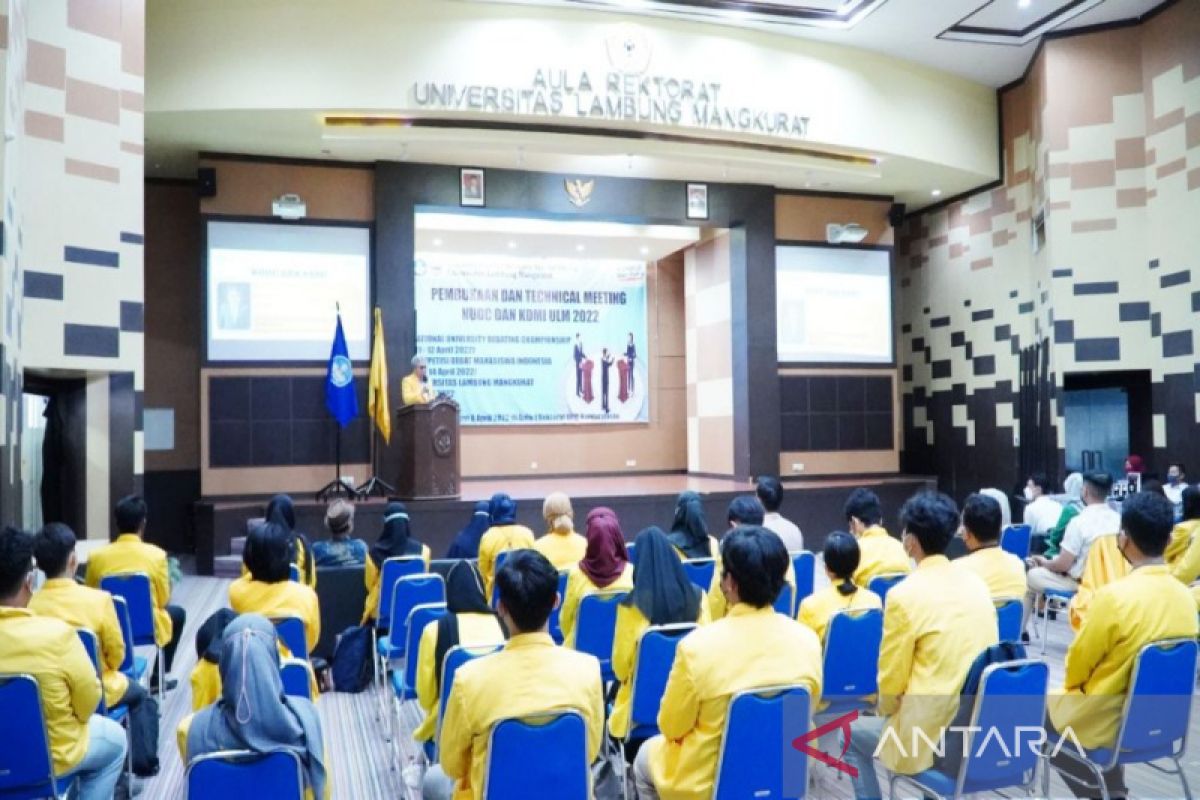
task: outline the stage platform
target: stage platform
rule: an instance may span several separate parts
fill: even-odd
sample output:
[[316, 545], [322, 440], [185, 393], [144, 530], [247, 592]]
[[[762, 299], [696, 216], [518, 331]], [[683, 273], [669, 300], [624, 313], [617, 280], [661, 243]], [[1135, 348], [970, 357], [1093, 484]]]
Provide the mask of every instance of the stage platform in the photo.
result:
[[[654, 524], [669, 530], [677, 495], [687, 489], [702, 494], [711, 533], [719, 536], [726, 527], [726, 508], [735, 495], [754, 492], [752, 482], [724, 478], [675, 473], [634, 475], [464, 479], [461, 498], [407, 502], [414, 536], [431, 547], [435, 558], [443, 556], [457, 532], [468, 523], [475, 502], [505, 491], [517, 501], [518, 520], [540, 535], [545, 531], [540, 509], [545, 495], [560, 490], [572, 498], [577, 524], [581, 529], [589, 509], [605, 505], [617, 512], [627, 539], [633, 540], [641, 529]], [[861, 478], [787, 479], [783, 513], [801, 527], [809, 549], [819, 550], [828, 532], [846, 528], [841, 509], [847, 493], [856, 486], [868, 486], [880, 495], [887, 521], [891, 524], [901, 503], [917, 490], [937, 485], [933, 476], [895, 475]], [[267, 497], [258, 496], [203, 499], [196, 504], [196, 569], [199, 574], [212, 575], [220, 557], [230, 554], [232, 538], [246, 535], [246, 520], [261, 516]], [[298, 528], [312, 539], [328, 538], [323, 523], [324, 505], [317, 502], [312, 494], [294, 493]], [[374, 499], [357, 504], [354, 536], [373, 543], [382, 525], [383, 499]]]

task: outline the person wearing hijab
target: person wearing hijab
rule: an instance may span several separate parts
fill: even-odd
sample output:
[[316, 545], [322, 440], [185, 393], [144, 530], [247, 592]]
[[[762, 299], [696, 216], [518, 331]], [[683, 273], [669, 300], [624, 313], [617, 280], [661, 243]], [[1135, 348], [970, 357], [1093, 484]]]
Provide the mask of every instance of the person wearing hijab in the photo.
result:
[[480, 541], [490, 525], [489, 501], [479, 501], [474, 504], [471, 520], [455, 537], [446, 555], [446, 559], [473, 559], [478, 557]]
[[1001, 511], [1001, 529], [1002, 531], [1012, 524], [1011, 506], [1008, 496], [1002, 491], [996, 488], [981, 488], [978, 493], [992, 498], [999, 504]]
[[1052, 558], [1058, 555], [1061, 542], [1070, 521], [1076, 517], [1083, 508], [1082, 491], [1084, 482], [1082, 473], [1076, 472], [1069, 475], [1064, 482], [1064, 496], [1060, 498], [1062, 506], [1062, 511], [1055, 526], [1047, 532], [1043, 554], [1048, 558]]
[[291, 536], [282, 524], [268, 521], [254, 527], [247, 540], [243, 555], [244, 564], [248, 572], [229, 586], [230, 607], [238, 614], [260, 614], [270, 619], [298, 616], [304, 624], [307, 646], [310, 653], [316, 647], [320, 633], [319, 603], [315, 591], [305, 584], [292, 581], [289, 576]]
[[[633, 677], [638, 646], [643, 633], [651, 626], [685, 623], [706, 624], [709, 620], [704, 591], [692, 584], [666, 534], [659, 527], [650, 527], [639, 533], [636, 542], [632, 590], [617, 610], [612, 657], [613, 672], [620, 685], [609, 719], [609, 731], [614, 738], [624, 739], [629, 732]], [[640, 743], [632, 743], [631, 752]]]
[[826, 631], [833, 615], [843, 610], [882, 608], [882, 602], [878, 595], [854, 582], [853, 577], [859, 565], [861, 554], [857, 539], [849, 533], [838, 531], [827, 536], [823, 552], [824, 566], [830, 585], [804, 599], [800, 604], [797, 616], [798, 621], [813, 630], [819, 640], [824, 644]]
[[280, 673], [280, 658], [275, 629], [268, 619], [257, 614], [244, 614], [225, 627], [219, 663], [222, 688], [220, 701], [201, 710], [181, 725], [185, 746], [182, 755], [184, 761], [215, 752], [234, 750], [247, 750], [257, 753], [288, 751], [299, 757], [303, 770], [307, 797], [325, 799], [331, 795], [331, 783], [328, 778], [320, 719], [314, 705], [306, 699], [288, 696], [284, 693]]
[[1182, 520], [1174, 526], [1164, 557], [1174, 576], [1185, 584], [1190, 584], [1200, 577], [1200, 531], [1200, 487], [1188, 486], [1182, 491]]
[[364, 582], [367, 592], [362, 620], [363, 625], [374, 619], [379, 601], [380, 579], [384, 561], [390, 558], [419, 556], [424, 559], [425, 571], [429, 566], [431, 555], [430, 548], [411, 536], [410, 519], [405, 505], [397, 501], [389, 501], [385, 508], [381, 534], [369, 551], [365, 565]]
[[491, 525], [480, 541], [478, 559], [478, 567], [484, 583], [485, 595], [490, 599], [495, 575], [495, 565], [497, 557], [501, 552], [520, 549], [533, 549], [535, 544], [533, 533], [528, 527], [516, 523], [516, 503], [508, 494], [498, 493], [493, 495], [489, 503], [489, 513]]
[[484, 594], [482, 581], [475, 566], [465, 559], [452, 566], [446, 577], [446, 602], [448, 614], [437, 621], [427, 624], [422, 632], [418, 647], [416, 681], [417, 700], [425, 715], [423, 721], [413, 734], [414, 741], [423, 742], [431, 740], [436, 733], [441, 689], [441, 676], [446, 654], [455, 646], [502, 645], [505, 637], [498, 620], [489, 605]]
[[548, 531], [534, 543], [534, 549], [543, 554], [558, 571], [566, 570], [578, 563], [586, 555], [587, 539], [575, 531], [573, 521], [573, 511], [570, 500], [566, 494], [556, 491], [546, 498], [543, 505], [543, 515]]
[[265, 517], [267, 521], [282, 525], [287, 529], [291, 542], [291, 560], [300, 570], [301, 579], [304, 584], [315, 590], [317, 583], [316, 569], [311, 556], [312, 548], [308, 539], [303, 533], [296, 530], [296, 521], [293, 501], [288, 494], [278, 494], [271, 499], [266, 508]]
[[715, 558], [719, 555], [719, 545], [716, 539], [708, 534], [707, 524], [704, 514], [701, 496], [694, 491], [685, 491], [678, 496], [672, 526], [668, 538], [682, 559]]
[[221, 693], [221, 683], [218, 665], [225, 628], [238, 616], [231, 610], [223, 607], [210, 615], [199, 628], [195, 637], [195, 644], [197, 655], [197, 664], [191, 675], [190, 681], [192, 689], [192, 711], [197, 711], [217, 701]]
[[565, 594], [561, 602], [560, 624], [565, 646], [574, 649], [579, 607], [584, 597], [603, 591], [626, 590], [633, 588], [633, 566], [629, 562], [627, 550], [616, 513], [609, 508], [597, 507], [588, 514], [586, 525], [587, 548], [584, 558], [568, 571]]

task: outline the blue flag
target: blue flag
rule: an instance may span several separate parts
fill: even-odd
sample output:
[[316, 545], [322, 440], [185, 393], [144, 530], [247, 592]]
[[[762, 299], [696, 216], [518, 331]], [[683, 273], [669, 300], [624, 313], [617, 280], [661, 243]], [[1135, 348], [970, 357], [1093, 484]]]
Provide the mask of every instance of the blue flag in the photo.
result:
[[358, 415], [357, 399], [354, 386], [353, 366], [349, 356], [339, 311], [337, 318], [336, 329], [327, 370], [326, 387], [326, 405], [331, 414], [343, 428]]

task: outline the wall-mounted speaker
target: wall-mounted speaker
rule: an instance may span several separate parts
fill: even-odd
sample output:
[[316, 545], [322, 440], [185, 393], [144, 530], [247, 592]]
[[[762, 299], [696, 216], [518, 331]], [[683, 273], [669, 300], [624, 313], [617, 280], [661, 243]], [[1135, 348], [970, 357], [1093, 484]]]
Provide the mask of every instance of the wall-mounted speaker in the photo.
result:
[[212, 167], [200, 167], [197, 171], [197, 179], [198, 193], [201, 198], [207, 198], [214, 197], [217, 192], [217, 182], [216, 169]]
[[890, 207], [888, 213], [888, 220], [890, 225], [894, 228], [898, 228], [902, 223], [904, 219], [906, 207], [904, 203], [893, 203]]

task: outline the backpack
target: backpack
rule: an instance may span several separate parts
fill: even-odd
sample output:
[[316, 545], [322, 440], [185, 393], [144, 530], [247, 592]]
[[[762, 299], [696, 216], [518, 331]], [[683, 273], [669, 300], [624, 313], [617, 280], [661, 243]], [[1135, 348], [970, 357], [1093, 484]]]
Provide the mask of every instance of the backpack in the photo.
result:
[[371, 631], [369, 626], [361, 625], [348, 627], [337, 638], [333, 655], [331, 670], [334, 691], [353, 693], [362, 692], [371, 684], [374, 670]]
[[970, 725], [977, 695], [980, 689], [983, 673], [987, 667], [993, 664], [1026, 658], [1026, 650], [1022, 644], [1015, 642], [1001, 642], [986, 649], [974, 660], [964, 680], [960, 695], [960, 703], [956, 714], [949, 726], [946, 734], [944, 755], [940, 757], [935, 756], [934, 769], [954, 778], [958, 775], [964, 756], [964, 736], [961, 732]]

